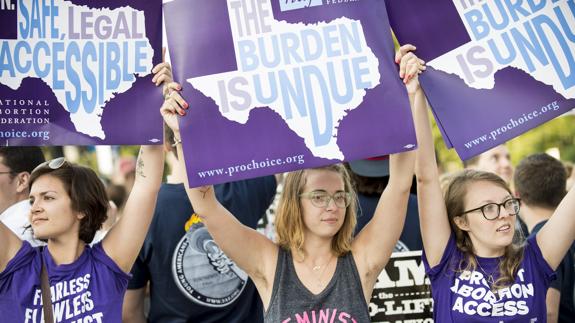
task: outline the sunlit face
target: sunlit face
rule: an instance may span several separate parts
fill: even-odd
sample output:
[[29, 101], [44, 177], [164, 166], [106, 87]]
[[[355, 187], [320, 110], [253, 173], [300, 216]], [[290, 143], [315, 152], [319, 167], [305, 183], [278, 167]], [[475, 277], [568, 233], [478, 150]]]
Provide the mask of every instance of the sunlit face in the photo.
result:
[[13, 176], [15, 174], [8, 173], [12, 170], [2, 162], [4, 157], [0, 156], [0, 213], [4, 212], [8, 208], [12, 205], [18, 202], [18, 197], [17, 192], [18, 182], [17, 178]]
[[502, 178], [508, 183], [510, 183], [512, 179], [513, 175], [513, 169], [508, 148], [504, 145], [500, 145], [488, 151], [481, 154], [478, 161], [476, 169], [494, 173], [498, 175]]
[[[306, 235], [310, 234], [325, 238], [332, 238], [339, 231], [343, 224], [345, 218], [346, 208], [338, 208], [332, 198], [326, 207], [321, 208], [314, 205], [310, 199], [303, 197], [301, 199], [304, 223]], [[316, 192], [324, 192], [331, 195], [336, 193], [345, 191], [344, 182], [341, 175], [334, 171], [321, 169], [323, 170], [306, 170], [305, 174], [306, 178], [306, 184], [303, 189], [302, 193]]]
[[68, 236], [78, 238], [79, 234], [80, 221], [84, 216], [82, 213], [74, 211], [72, 208], [71, 200], [62, 182], [56, 177], [47, 174], [38, 178], [31, 187], [30, 198], [31, 207], [30, 220], [34, 234], [37, 239], [56, 239]]
[[[456, 223], [460, 229], [468, 232], [474, 247], [476, 253], [480, 256], [488, 257], [499, 256], [503, 254], [505, 247], [511, 244], [513, 240], [516, 218], [515, 216], [511, 215], [502, 207], [498, 218], [494, 220], [487, 220], [483, 215], [481, 210], [468, 213], [465, 216], [456, 218]], [[477, 208], [489, 203], [501, 203], [512, 197], [505, 189], [493, 183], [486, 181], [478, 181], [468, 185], [464, 203], [465, 207], [465, 211]]]

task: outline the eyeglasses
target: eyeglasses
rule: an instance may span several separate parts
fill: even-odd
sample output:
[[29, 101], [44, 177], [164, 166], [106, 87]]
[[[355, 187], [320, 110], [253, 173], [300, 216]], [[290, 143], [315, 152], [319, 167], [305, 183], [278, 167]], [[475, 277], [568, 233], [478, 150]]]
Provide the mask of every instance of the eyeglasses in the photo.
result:
[[332, 199], [338, 208], [345, 208], [349, 206], [351, 202], [351, 194], [348, 192], [337, 192], [331, 195], [326, 192], [322, 191], [311, 191], [313, 192], [303, 193], [298, 196], [309, 199], [314, 206], [320, 208], [327, 208]]
[[65, 163], [66, 165], [66, 160], [64, 157], [60, 157], [47, 161], [46, 161], [37, 166], [32, 172], [33, 173], [40, 169], [48, 167], [49, 168], [53, 170], [55, 170], [61, 168]]
[[13, 171], [2, 171], [4, 172], [0, 172], [0, 175], [5, 174], [15, 174], [15, 172]]
[[516, 198], [510, 198], [501, 203], [489, 203], [477, 208], [466, 211], [461, 214], [462, 215], [480, 210], [481, 210], [483, 215], [485, 219], [490, 220], [494, 220], [498, 218], [500, 214], [501, 207], [503, 207], [508, 214], [513, 215], [517, 215], [520, 210], [520, 199]]

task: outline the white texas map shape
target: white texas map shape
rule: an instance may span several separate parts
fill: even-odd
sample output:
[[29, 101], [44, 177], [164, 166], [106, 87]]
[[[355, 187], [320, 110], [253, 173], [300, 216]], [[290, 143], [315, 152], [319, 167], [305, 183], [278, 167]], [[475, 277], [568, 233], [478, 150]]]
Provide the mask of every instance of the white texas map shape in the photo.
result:
[[[493, 89], [495, 85], [494, 74], [507, 67], [517, 68], [529, 74], [538, 81], [553, 87], [556, 92], [569, 99], [575, 98], [575, 86], [564, 86], [557, 74], [558, 69], [573, 79], [575, 71], [575, 42], [568, 40], [561, 30], [567, 24], [572, 36], [575, 23], [575, 2], [571, 0], [547, 1], [487, 1], [483, 0], [475, 1], [454, 0], [453, 2], [472, 40], [472, 41], [426, 63], [434, 69], [459, 76], [470, 87], [478, 89]], [[514, 57], [509, 63], [501, 64], [496, 60], [492, 47], [504, 58], [512, 57], [509, 52], [514, 53]], [[550, 28], [549, 21], [555, 26]], [[525, 48], [520, 51], [519, 46]], [[560, 19], [565, 19], [562, 24]], [[497, 22], [496, 26], [491, 21]]]
[[[314, 156], [329, 159], [343, 160], [345, 157], [337, 144], [338, 126], [346, 115], [361, 104], [368, 89], [372, 89], [380, 84], [379, 61], [367, 44], [360, 21], [344, 18], [313, 24], [298, 23], [294, 24], [276, 20], [272, 17], [270, 0], [261, 2], [262, 10], [265, 14], [260, 32], [249, 34], [242, 18], [241, 11], [237, 8], [232, 8], [230, 4], [240, 2], [228, 0], [228, 9], [234, 42], [235, 54], [239, 70], [223, 73], [191, 78], [187, 80], [195, 88], [214, 100], [223, 116], [230, 120], [244, 124], [248, 122], [250, 113], [254, 108], [268, 107], [280, 115], [294, 133], [301, 137]], [[245, 43], [254, 44], [259, 48], [254, 50], [260, 63], [252, 66], [254, 55], [246, 58], [249, 46]], [[272, 60], [281, 56], [281, 63], [276, 66], [264, 66], [260, 60]], [[234, 96], [230, 86], [244, 91], [242, 96]], [[306, 70], [315, 69], [317, 73], [313, 73], [306, 83]], [[241, 81], [232, 86], [226, 83], [235, 79]], [[240, 103], [241, 107], [234, 108], [233, 100]], [[275, 84], [275, 96], [269, 93], [274, 93], [270, 84]], [[318, 117], [316, 122], [311, 121], [314, 114]], [[258, 99], [257, 87], [262, 89]], [[261, 100], [262, 96], [271, 99]], [[328, 134], [322, 137], [317, 133]], [[334, 92], [339, 94], [338, 100]], [[297, 57], [304, 57], [300, 61]]]
[[[54, 7], [57, 7], [57, 15], [51, 18], [53, 8], [48, 4], [37, 0], [26, 1], [27, 11], [27, 20], [23, 15], [23, 11], [18, 9], [18, 24], [30, 27], [31, 23], [41, 24], [44, 33], [41, 38], [41, 32], [30, 32], [28, 39], [22, 40], [18, 27], [18, 40], [1, 40], [9, 45], [10, 50], [13, 54], [16, 43], [25, 41], [33, 50], [39, 42], [47, 43], [48, 51], [52, 49], [53, 42], [76, 42], [81, 50], [87, 42], [92, 42], [98, 50], [101, 43], [118, 43], [126, 41], [120, 48], [121, 52], [129, 57], [119, 57], [119, 65], [123, 73], [130, 75], [131, 80], [125, 80], [119, 75], [100, 75], [99, 65], [104, 58], [99, 56], [81, 61], [75, 60], [71, 62], [71, 66], [79, 75], [81, 89], [86, 92], [87, 97], [95, 95], [83, 75], [81, 62], [93, 72], [96, 79], [103, 77], [105, 83], [111, 76], [120, 78], [119, 85], [113, 89], [105, 89], [103, 95], [103, 101], [95, 106], [92, 111], [86, 113], [86, 108], [81, 104], [76, 112], [70, 114], [71, 120], [78, 132], [105, 140], [106, 135], [103, 130], [101, 120], [105, 105], [114, 97], [129, 90], [137, 80], [135, 76], [142, 77], [150, 74], [152, 67], [153, 50], [145, 33], [145, 17], [143, 12], [129, 7], [124, 7], [112, 10], [106, 9], [95, 9], [84, 6], [78, 6], [64, 0], [53, 0]], [[14, 90], [19, 88], [23, 79], [29, 77], [42, 79], [52, 90], [60, 104], [69, 112], [66, 102], [66, 92], [76, 95], [76, 90], [66, 77], [65, 68], [58, 70], [57, 78], [64, 83], [64, 89], [55, 89], [51, 86], [54, 82], [54, 76], [51, 69], [45, 77], [39, 77], [33, 67], [28, 74], [22, 74], [17, 71], [13, 77], [6, 70], [0, 70], [0, 82]], [[137, 54], [133, 40], [146, 40], [146, 47], [138, 49], [140, 54], [146, 57], [143, 68], [144, 72], [138, 72], [134, 70], [134, 65], [125, 62], [133, 62]], [[51, 66], [52, 62], [51, 52], [41, 57], [34, 58], [39, 66]], [[126, 34], [132, 33], [132, 38], [136, 30], [144, 35], [141, 39], [126, 39]], [[49, 31], [53, 28], [58, 29], [61, 37], [57, 39], [52, 39]], [[76, 39], [70, 37], [70, 20], [76, 34], [83, 35]], [[117, 33], [118, 37], [113, 39], [108, 38], [98, 39], [97, 35], [107, 35]], [[65, 50], [59, 54], [58, 60], [65, 60]], [[82, 15], [87, 23], [81, 24]], [[101, 23], [98, 29], [96, 21]], [[48, 17], [42, 19], [43, 14]], [[42, 49], [38, 53], [45, 53]]]

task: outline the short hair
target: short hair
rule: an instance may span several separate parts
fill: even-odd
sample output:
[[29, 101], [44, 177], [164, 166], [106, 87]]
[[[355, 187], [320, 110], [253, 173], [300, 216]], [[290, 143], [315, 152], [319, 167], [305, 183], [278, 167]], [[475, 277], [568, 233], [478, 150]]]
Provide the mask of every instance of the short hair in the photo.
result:
[[566, 194], [566, 189], [567, 173], [562, 163], [548, 154], [538, 153], [529, 156], [523, 159], [516, 168], [514, 179], [515, 190], [524, 203], [528, 205], [553, 209], [557, 207]]
[[47, 175], [55, 177], [62, 182], [71, 200], [71, 206], [74, 211], [81, 212], [85, 215], [80, 221], [79, 239], [83, 241], [87, 244], [91, 243], [96, 233], [107, 219], [107, 212], [109, 204], [104, 184], [93, 170], [89, 168], [67, 162], [65, 162], [59, 169], [52, 169], [47, 166], [42, 167], [34, 171], [31, 176], [29, 187], [31, 188], [36, 180], [42, 176]]
[[[284, 182], [284, 186], [277, 210], [275, 223], [276, 229], [277, 243], [284, 249], [289, 251], [291, 247], [301, 253], [297, 256], [304, 257], [308, 255], [303, 254], [304, 236], [305, 225], [303, 221], [303, 213], [300, 196], [307, 181], [307, 174], [309, 170], [303, 169], [288, 173]], [[353, 240], [353, 235], [357, 221], [356, 217], [357, 205], [357, 195], [352, 185], [349, 173], [342, 164], [335, 164], [310, 170], [324, 170], [336, 172], [341, 176], [344, 183], [344, 190], [352, 195], [351, 204], [346, 208], [344, 223], [340, 229], [333, 238], [331, 249], [338, 257], [342, 256], [351, 251], [351, 244]]]
[[0, 147], [0, 157], [2, 157], [3, 163], [15, 174], [11, 174], [12, 178], [18, 173], [25, 172], [32, 173], [35, 167], [44, 162], [45, 158], [43, 153], [40, 147]]

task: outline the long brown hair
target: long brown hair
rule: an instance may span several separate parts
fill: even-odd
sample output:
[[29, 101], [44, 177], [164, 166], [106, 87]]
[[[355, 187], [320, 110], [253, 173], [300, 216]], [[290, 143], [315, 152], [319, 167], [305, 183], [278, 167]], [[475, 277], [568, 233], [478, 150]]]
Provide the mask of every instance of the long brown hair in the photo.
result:
[[[467, 232], [461, 229], [456, 225], [455, 219], [462, 216], [464, 221], [468, 221], [466, 215], [461, 215], [464, 211], [464, 201], [470, 184], [477, 182], [483, 181], [492, 183], [504, 189], [512, 195], [511, 191], [504, 180], [494, 173], [472, 170], [464, 170], [461, 173], [454, 175], [445, 192], [445, 200], [450, 226], [455, 235], [457, 247], [461, 250], [464, 256], [459, 265], [459, 271], [474, 271], [477, 267], [477, 263], [472, 242]], [[523, 237], [520, 231], [515, 230], [513, 241], [510, 245], [506, 246], [504, 254], [498, 266], [499, 272], [499, 277], [493, 284], [492, 289], [496, 290], [510, 286], [514, 282], [517, 271], [523, 258], [524, 245], [522, 243]]]
[[[302, 259], [306, 256], [303, 251], [304, 239], [304, 229], [303, 214], [300, 196], [306, 183], [309, 170], [299, 170], [290, 173], [285, 177], [283, 192], [278, 205], [276, 221], [275, 221], [277, 240], [278, 245], [286, 250], [294, 249], [298, 251], [299, 255]], [[346, 211], [343, 225], [332, 239], [332, 251], [339, 257], [351, 251], [351, 246], [353, 238], [353, 233], [357, 222], [356, 218], [357, 200], [356, 194], [352, 186], [349, 174], [343, 165], [339, 164], [313, 169], [311, 170], [326, 170], [336, 172], [342, 177], [344, 184], [344, 190], [352, 195], [351, 202]]]

